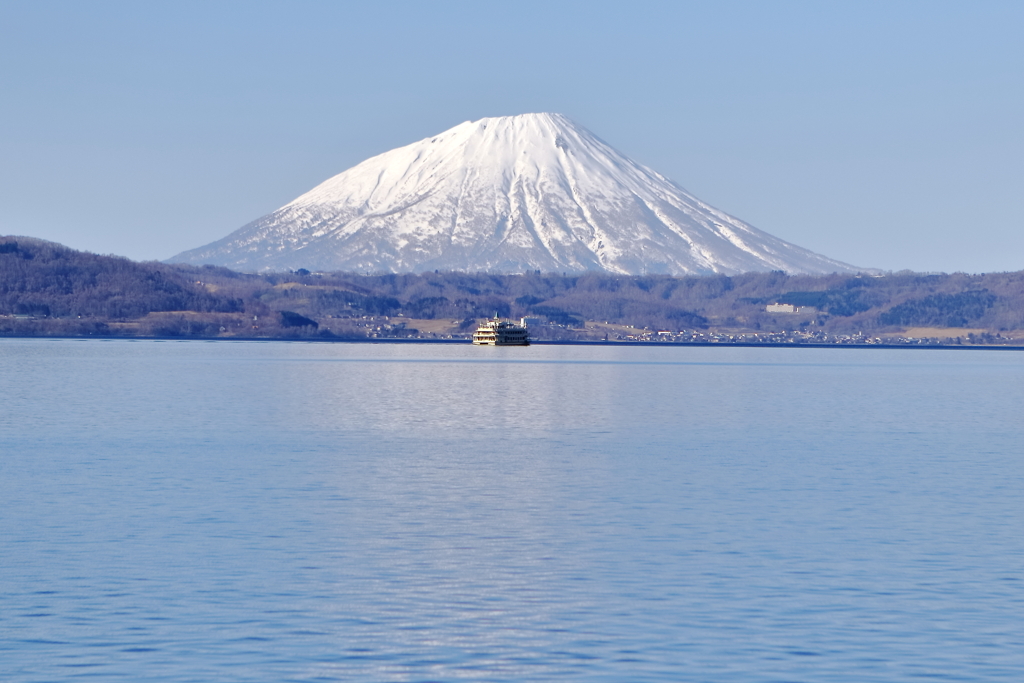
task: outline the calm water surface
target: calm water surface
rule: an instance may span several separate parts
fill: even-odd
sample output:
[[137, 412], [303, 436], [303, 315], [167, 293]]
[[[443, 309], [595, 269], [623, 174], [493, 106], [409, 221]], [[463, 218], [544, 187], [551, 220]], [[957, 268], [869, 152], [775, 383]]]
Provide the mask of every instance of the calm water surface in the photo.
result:
[[529, 347], [202, 342], [0, 340], [0, 678], [4, 681], [522, 681], [1024, 681], [1024, 353], [832, 349]]

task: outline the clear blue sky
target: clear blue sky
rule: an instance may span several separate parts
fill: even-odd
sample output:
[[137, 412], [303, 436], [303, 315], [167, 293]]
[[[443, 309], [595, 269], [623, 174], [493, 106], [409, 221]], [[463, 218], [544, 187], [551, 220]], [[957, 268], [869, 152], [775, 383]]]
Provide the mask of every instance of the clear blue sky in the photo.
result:
[[158, 260], [217, 239], [364, 159], [476, 118], [547, 110], [566, 114], [632, 158], [667, 175], [707, 202], [786, 240], [856, 265], [895, 270], [986, 272], [1024, 269], [1024, 2], [726, 2], [185, 2], [69, 2], [0, 0], [0, 234], [33, 235], [95, 252]]

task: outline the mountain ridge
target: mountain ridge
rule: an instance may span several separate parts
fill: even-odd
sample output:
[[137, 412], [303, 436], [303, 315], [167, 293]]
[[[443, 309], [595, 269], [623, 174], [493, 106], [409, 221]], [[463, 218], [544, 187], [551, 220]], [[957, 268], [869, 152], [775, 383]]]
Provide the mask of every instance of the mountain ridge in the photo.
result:
[[[835, 343], [868, 343], [877, 337], [917, 344], [901, 337], [964, 338], [963, 344], [1021, 344], [1024, 340], [1024, 273], [950, 274], [891, 273], [876, 277], [859, 275], [791, 276], [779, 272], [749, 273], [736, 276], [626, 276], [595, 272], [573, 275], [439, 273], [363, 275], [349, 272], [244, 274], [213, 266], [168, 265], [84, 252], [40, 239], [0, 235], [0, 336], [91, 336], [213, 338], [303, 338], [363, 339], [386, 337], [441, 339], [468, 335], [479, 318], [532, 316], [537, 339], [601, 339], [604, 334], [646, 337], [650, 340], [700, 341], [703, 329], [720, 341], [767, 343], [802, 343], [813, 340]], [[794, 310], [779, 310], [778, 304], [790, 304]]]
[[252, 271], [295, 269], [344, 270], [359, 272], [421, 272], [433, 270], [512, 272], [573, 272], [602, 271], [624, 275], [663, 274], [681, 275], [776, 270], [798, 273], [856, 272], [865, 270], [814, 253], [763, 232], [699, 200], [673, 181], [621, 154], [598, 137], [559, 114], [540, 113], [468, 121], [432, 137], [377, 155], [331, 178], [278, 209], [208, 245], [178, 254], [167, 262], [207, 263]]

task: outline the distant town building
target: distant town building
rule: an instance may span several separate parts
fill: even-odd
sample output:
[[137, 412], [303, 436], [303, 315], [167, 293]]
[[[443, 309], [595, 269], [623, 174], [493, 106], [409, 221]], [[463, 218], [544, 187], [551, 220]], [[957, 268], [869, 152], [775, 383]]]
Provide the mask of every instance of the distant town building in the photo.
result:
[[799, 312], [800, 308], [792, 304], [773, 303], [766, 306], [766, 312], [773, 313], [795, 313]]

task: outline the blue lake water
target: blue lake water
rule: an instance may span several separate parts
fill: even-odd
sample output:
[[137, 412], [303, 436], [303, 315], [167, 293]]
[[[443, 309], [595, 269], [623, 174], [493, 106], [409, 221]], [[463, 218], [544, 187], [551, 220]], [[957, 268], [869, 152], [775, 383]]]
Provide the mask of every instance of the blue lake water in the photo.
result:
[[1024, 671], [1024, 353], [998, 351], [559, 346], [476, 348], [468, 346], [0, 339], [0, 681], [523, 681], [1021, 681]]

